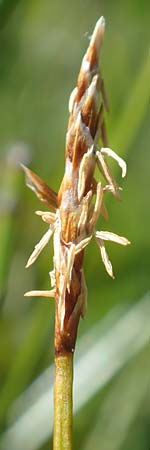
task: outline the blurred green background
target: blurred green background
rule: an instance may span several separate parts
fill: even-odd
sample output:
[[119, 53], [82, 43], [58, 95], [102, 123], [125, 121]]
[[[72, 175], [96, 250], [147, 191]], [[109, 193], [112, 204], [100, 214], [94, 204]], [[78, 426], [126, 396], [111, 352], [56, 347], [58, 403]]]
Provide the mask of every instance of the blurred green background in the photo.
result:
[[[86, 252], [84, 266], [88, 289], [88, 308], [86, 318], [79, 325], [79, 338], [93, 329], [94, 324], [99, 323], [111, 312], [123, 306], [133, 310], [149, 291], [150, 279], [150, 219], [149, 196], [150, 183], [149, 122], [150, 78], [149, 37], [150, 4], [148, 0], [125, 0], [127, 2], [90, 0], [81, 1], [1, 0], [0, 5], [0, 343], [0, 419], [2, 441], [25, 407], [23, 398], [20, 413], [13, 409], [15, 400], [31, 386], [31, 398], [33, 382], [53, 361], [54, 304], [43, 299], [26, 300], [23, 296], [24, 292], [31, 289], [49, 289], [49, 272], [52, 268], [53, 247], [51, 242], [31, 269], [25, 271], [25, 264], [34, 247], [46, 229], [34, 212], [42, 207], [31, 191], [25, 187], [24, 178], [19, 166], [19, 161], [23, 162], [40, 175], [54, 190], [58, 190], [63, 175], [64, 167], [65, 136], [68, 118], [68, 102], [70, 93], [75, 85], [82, 58], [88, 44], [88, 39], [98, 18], [103, 14], [106, 19], [106, 31], [102, 54], [102, 69], [110, 105], [110, 112], [106, 122], [110, 147], [126, 159], [128, 166], [128, 175], [123, 184], [118, 169], [113, 165], [117, 180], [123, 185], [122, 202], [117, 202], [109, 195], [106, 202], [109, 210], [109, 223], [99, 222], [99, 228], [106, 229], [128, 237], [133, 245], [124, 249], [114, 244], [106, 245], [113, 265], [116, 277], [114, 282], [105, 273], [98, 250], [92, 241]], [[145, 342], [127, 362], [124, 358], [120, 367], [104, 386], [88, 398], [75, 415], [74, 428], [74, 449], [94, 450], [102, 448], [109, 450], [150, 450], [150, 385], [149, 381], [150, 363], [149, 338], [145, 330]], [[29, 445], [25, 448], [46, 450], [53, 446], [46, 435], [39, 444]], [[130, 327], [122, 330], [122, 336], [126, 337], [138, 326], [134, 318]], [[26, 421], [22, 434], [22, 450], [29, 425]], [[18, 448], [8, 438], [5, 450]], [[145, 313], [140, 312], [144, 330]], [[88, 383], [94, 383], [94, 374]], [[108, 331], [104, 325], [103, 336]], [[34, 420], [34, 416], [30, 417], [30, 425]], [[25, 408], [28, 414], [28, 403]]]

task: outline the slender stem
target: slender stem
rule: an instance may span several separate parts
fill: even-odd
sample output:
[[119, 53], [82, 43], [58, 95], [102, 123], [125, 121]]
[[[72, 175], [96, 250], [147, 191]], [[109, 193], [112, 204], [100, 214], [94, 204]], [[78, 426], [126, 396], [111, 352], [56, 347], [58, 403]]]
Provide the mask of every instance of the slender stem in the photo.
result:
[[53, 450], [72, 450], [72, 395], [73, 373], [73, 353], [67, 353], [64, 355], [59, 355], [55, 357], [55, 372], [54, 395], [54, 433]]

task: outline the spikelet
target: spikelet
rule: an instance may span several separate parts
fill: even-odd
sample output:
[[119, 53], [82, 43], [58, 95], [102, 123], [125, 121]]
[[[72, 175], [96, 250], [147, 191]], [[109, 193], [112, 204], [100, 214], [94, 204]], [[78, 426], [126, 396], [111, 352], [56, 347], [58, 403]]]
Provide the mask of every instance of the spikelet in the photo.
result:
[[[97, 22], [90, 41], [89, 46], [83, 59], [76, 86], [70, 96], [69, 103], [69, 120], [66, 138], [66, 156], [65, 171], [58, 195], [43, 182], [36, 174], [24, 167], [27, 185], [33, 190], [41, 201], [54, 210], [54, 212], [37, 211], [36, 214], [40, 215], [43, 221], [49, 224], [49, 229], [34, 250], [28, 262], [27, 267], [34, 262], [53, 234], [54, 252], [54, 268], [50, 273], [52, 291], [31, 291], [25, 296], [38, 296], [55, 297], [56, 311], [55, 334], [55, 354], [74, 350], [78, 324], [80, 317], [85, 315], [87, 290], [83, 270], [83, 259], [84, 251], [93, 235], [99, 248], [104, 265], [108, 274], [114, 279], [113, 269], [105, 248], [105, 241], [111, 241], [123, 245], [129, 244], [128, 240], [111, 232], [103, 231], [95, 231], [95, 225], [100, 215], [107, 217], [107, 212], [104, 202], [104, 196], [107, 191], [113, 194], [116, 198], [120, 198], [120, 189], [113, 175], [105, 158], [110, 157], [116, 160], [121, 168], [123, 178], [126, 174], [126, 163], [114, 151], [109, 148], [105, 124], [105, 114], [109, 109], [108, 101], [102, 74], [99, 68], [101, 48], [103, 40], [105, 27], [105, 21], [102, 16]], [[96, 164], [104, 182], [95, 180], [94, 173]], [[95, 203], [93, 200], [96, 194]], [[98, 146], [99, 140], [101, 147]]]

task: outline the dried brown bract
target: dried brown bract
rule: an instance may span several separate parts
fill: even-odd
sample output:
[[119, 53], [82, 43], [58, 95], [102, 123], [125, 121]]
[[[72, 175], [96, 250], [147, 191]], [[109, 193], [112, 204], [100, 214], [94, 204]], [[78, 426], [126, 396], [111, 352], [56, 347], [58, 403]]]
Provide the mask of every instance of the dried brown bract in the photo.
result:
[[[54, 246], [54, 269], [50, 274], [52, 290], [48, 291], [32, 291], [25, 294], [27, 296], [38, 296], [55, 297], [56, 309], [55, 346], [56, 354], [74, 350], [78, 324], [80, 317], [85, 315], [87, 292], [83, 269], [83, 260], [84, 250], [93, 236], [100, 250], [102, 259], [108, 274], [113, 278], [113, 269], [105, 248], [105, 241], [110, 241], [125, 245], [129, 244], [128, 239], [106, 231], [95, 231], [95, 225], [100, 214], [107, 218], [107, 212], [104, 202], [104, 196], [107, 191], [113, 194], [116, 198], [120, 198], [120, 189], [116, 182], [106, 161], [105, 157], [110, 156], [117, 161], [122, 170], [122, 177], [126, 176], [126, 164], [115, 152], [108, 148], [107, 138], [104, 119], [104, 114], [109, 108], [104, 83], [99, 66], [99, 56], [103, 39], [105, 26], [105, 21], [102, 16], [96, 24], [89, 46], [82, 62], [77, 84], [70, 97], [69, 104], [69, 122], [66, 137], [66, 156], [65, 173], [58, 194], [53, 191], [36, 175], [28, 169], [24, 168], [28, 185], [45, 204], [56, 212], [37, 211], [44, 221], [48, 223], [48, 230], [36, 246], [27, 263], [27, 268], [33, 263], [53, 235]], [[94, 171], [97, 164], [105, 182], [95, 180]], [[103, 147], [97, 147], [100, 138]]]

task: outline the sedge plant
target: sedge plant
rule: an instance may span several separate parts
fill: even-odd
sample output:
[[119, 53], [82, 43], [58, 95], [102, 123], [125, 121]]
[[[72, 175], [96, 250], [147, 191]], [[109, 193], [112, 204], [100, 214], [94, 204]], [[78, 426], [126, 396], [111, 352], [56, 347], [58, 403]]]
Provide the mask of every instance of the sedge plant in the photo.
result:
[[[108, 214], [104, 200], [106, 193], [113, 195], [116, 199], [120, 199], [120, 189], [108, 165], [107, 156], [115, 159], [121, 168], [123, 178], [126, 174], [126, 163], [108, 145], [105, 123], [105, 114], [109, 108], [104, 82], [99, 65], [99, 59], [105, 28], [105, 21], [102, 16], [97, 22], [87, 50], [83, 59], [77, 81], [77, 85], [71, 94], [69, 102], [69, 121], [66, 136], [65, 169], [64, 176], [58, 194], [54, 191], [37, 175], [29, 169], [23, 166], [26, 178], [26, 183], [35, 193], [40, 200], [48, 207], [48, 211], [35, 211], [48, 226], [47, 231], [36, 246], [27, 263], [26, 267], [31, 266], [49, 241], [53, 236], [54, 256], [53, 260], [54, 268], [50, 273], [51, 289], [46, 291], [29, 291], [24, 296], [40, 296], [55, 299], [55, 335], [54, 342], [55, 364], [54, 399], [54, 427], [53, 450], [72, 450], [72, 413], [73, 407], [72, 396], [73, 374], [73, 358], [75, 347], [79, 320], [85, 316], [86, 311], [87, 291], [83, 268], [84, 249], [90, 242], [93, 237], [98, 245], [107, 274], [114, 278], [112, 265], [105, 248], [105, 241], [111, 241], [125, 246], [130, 243], [125, 237], [119, 236], [114, 233], [95, 229], [96, 223], [101, 214], [107, 220]], [[99, 170], [100, 179], [96, 180], [94, 174], [96, 166]]]

